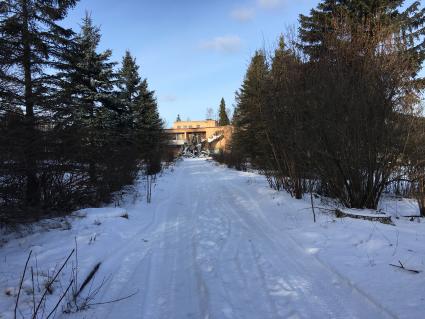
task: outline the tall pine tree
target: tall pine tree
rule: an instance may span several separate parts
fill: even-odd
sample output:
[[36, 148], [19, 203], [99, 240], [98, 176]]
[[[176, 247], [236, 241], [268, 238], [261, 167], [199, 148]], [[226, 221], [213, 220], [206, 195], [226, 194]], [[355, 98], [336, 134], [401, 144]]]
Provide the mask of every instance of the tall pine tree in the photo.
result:
[[139, 67], [136, 62], [136, 59], [132, 57], [131, 53], [127, 50], [123, 59], [121, 68], [118, 73], [118, 95], [121, 103], [124, 107], [127, 119], [130, 126], [134, 127], [134, 113], [136, 106], [136, 101], [140, 93], [141, 79], [138, 71]]
[[219, 125], [221, 126], [225, 126], [230, 124], [230, 119], [229, 121], [228, 115], [226, 110], [226, 106], [224, 98], [222, 98], [220, 103], [219, 110]]
[[[348, 17], [351, 22], [351, 27], [357, 29], [362, 25], [363, 30], [371, 39], [381, 28], [387, 28], [392, 29], [395, 37], [400, 38], [406, 45], [404, 54], [409, 54], [411, 58], [415, 60], [417, 70], [420, 69], [425, 58], [425, 30], [424, 26], [425, 16], [425, 8], [420, 8], [420, 1], [415, 1], [404, 9], [403, 7], [405, 0], [324, 0], [318, 4], [317, 9], [312, 9], [309, 15], [300, 15], [300, 29], [301, 46], [305, 52], [313, 59], [318, 59], [322, 51], [330, 48], [326, 44], [329, 35], [336, 31], [335, 29], [340, 23], [344, 23]], [[351, 38], [346, 36], [345, 41]], [[379, 46], [379, 42], [375, 45]]]
[[261, 162], [265, 151], [264, 148], [266, 144], [264, 133], [263, 111], [267, 104], [267, 89], [269, 74], [268, 66], [264, 52], [258, 50], [253, 57], [246, 73], [242, 86], [236, 96], [237, 102], [234, 117], [235, 130], [232, 139], [232, 149], [246, 158], [250, 158], [253, 164], [255, 165]]
[[[68, 48], [73, 32], [60, 26], [58, 22], [64, 19], [68, 10], [76, 5], [76, 0], [10, 0], [2, 4], [2, 9], [0, 13], [0, 66], [1, 100], [7, 100], [7, 105], [12, 108], [21, 108], [25, 110], [25, 117], [24, 158], [23, 169], [26, 173], [25, 182], [25, 204], [30, 207], [37, 208], [41, 201], [41, 193], [37, 159], [41, 157], [41, 148], [38, 144], [40, 140], [37, 128], [37, 122], [40, 115], [46, 115], [45, 111], [50, 108], [53, 98], [56, 79], [54, 70], [58, 65], [64, 51]], [[3, 102], [1, 107], [6, 106]]]
[[135, 117], [136, 129], [138, 137], [136, 142], [140, 143], [142, 151], [142, 156], [147, 164], [146, 171], [149, 174], [155, 174], [161, 170], [161, 157], [163, 138], [163, 122], [159, 115], [157, 104], [154, 91], [149, 90], [147, 81], [145, 78], [141, 84], [139, 90], [139, 95], [136, 101]]
[[122, 112], [122, 107], [118, 107], [119, 103], [114, 101], [114, 97], [111, 93], [116, 82], [116, 76], [113, 69], [116, 63], [109, 61], [112, 53], [109, 49], [99, 53], [97, 51], [101, 38], [100, 29], [94, 25], [91, 16], [87, 13], [82, 22], [81, 31], [77, 36], [71, 50], [67, 51], [65, 63], [62, 66], [62, 71], [60, 74], [62, 78], [61, 86], [64, 97], [61, 112], [59, 116], [68, 120], [73, 124], [92, 126], [102, 110], [102, 107], [108, 107], [116, 110]]
[[63, 127], [71, 128], [73, 140], [70, 144], [75, 146], [80, 151], [68, 155], [77, 161], [87, 164], [89, 168], [88, 174], [91, 186], [95, 188], [98, 183], [99, 177], [105, 165], [101, 163], [105, 160], [104, 152], [106, 145], [112, 144], [119, 135], [114, 130], [123, 123], [125, 107], [113, 92], [116, 82], [116, 75], [113, 68], [117, 63], [109, 61], [112, 53], [109, 49], [98, 53], [98, 48], [101, 38], [100, 29], [94, 25], [91, 16], [87, 13], [83, 20], [79, 34], [75, 37], [74, 44], [67, 53], [60, 73], [61, 79], [61, 88], [62, 96], [60, 102], [61, 107], [56, 110], [55, 115]]

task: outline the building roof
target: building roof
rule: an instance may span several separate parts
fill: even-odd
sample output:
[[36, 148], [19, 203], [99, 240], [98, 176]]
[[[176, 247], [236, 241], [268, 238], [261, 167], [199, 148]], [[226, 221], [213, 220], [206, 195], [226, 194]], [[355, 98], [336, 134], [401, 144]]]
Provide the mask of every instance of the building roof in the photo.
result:
[[201, 128], [214, 127], [218, 127], [217, 121], [213, 120], [200, 120], [198, 121], [183, 121], [175, 122], [174, 121], [172, 129], [194, 128]]

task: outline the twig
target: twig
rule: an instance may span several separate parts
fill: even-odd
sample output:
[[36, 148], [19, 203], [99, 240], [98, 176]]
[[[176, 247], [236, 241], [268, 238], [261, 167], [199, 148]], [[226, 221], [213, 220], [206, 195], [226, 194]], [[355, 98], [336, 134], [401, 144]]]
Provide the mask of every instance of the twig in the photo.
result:
[[67, 288], [58, 301], [53, 309], [48, 315], [46, 318], [46, 319], [50, 318], [50, 316], [54, 313], [61, 302], [71, 287], [73, 283], [73, 281], [72, 279]]
[[31, 273], [32, 287], [32, 291], [33, 307], [33, 313], [34, 313], [36, 308], [35, 297], [35, 293], [34, 276], [33, 268], [31, 265]]
[[21, 290], [22, 286], [26, 271], [28, 263], [30, 259], [32, 253], [32, 249], [29, 253], [28, 257], [26, 261], [24, 269], [20, 282], [19, 288], [15, 305], [14, 312], [14, 319], [18, 318], [17, 317], [17, 312], [20, 295]]
[[399, 259], [399, 264], [401, 265], [390, 264], [388, 265], [392, 265], [391, 266], [399, 268], [409, 272], [412, 272], [417, 274], [421, 272], [420, 270], [409, 269], [404, 267], [404, 266]]
[[46, 286], [42, 296], [37, 306], [36, 310], [33, 315], [32, 319], [35, 319], [42, 302], [44, 299], [47, 293], [48, 289], [56, 279], [63, 269], [72, 255], [75, 251], [75, 249], [72, 249], [71, 253], [68, 256], [64, 262], [59, 270], [53, 278]]
[[[76, 250], [75, 257], [75, 263], [76, 261], [75, 270], [75, 276], [74, 287], [73, 291], [75, 297], [76, 296], [77, 291], [78, 287], [78, 251], [77, 238], [75, 235], [74, 239], [75, 243], [75, 252]], [[74, 296], [74, 301], [75, 303], [75, 298]]]
[[140, 291], [138, 289], [137, 291], [127, 296], [120, 298], [104, 302], [95, 303], [89, 304], [89, 306], [100, 305], [112, 303], [118, 302], [126, 299], [130, 298], [135, 295]]
[[314, 208], [313, 194], [312, 191], [310, 191], [310, 195], [311, 205], [313, 216], [314, 223], [316, 223], [316, 216]]
[[42, 291], [41, 290], [40, 288], [39, 275], [38, 263], [37, 254], [35, 254], [35, 262], [37, 277], [36, 275], [37, 283], [38, 292]]

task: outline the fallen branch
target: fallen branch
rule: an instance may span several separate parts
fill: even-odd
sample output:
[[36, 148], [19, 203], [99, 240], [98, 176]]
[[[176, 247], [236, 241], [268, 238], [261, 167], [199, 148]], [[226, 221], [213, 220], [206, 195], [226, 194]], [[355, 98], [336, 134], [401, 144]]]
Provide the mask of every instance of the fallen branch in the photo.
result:
[[388, 265], [402, 269], [406, 271], [411, 272], [417, 274], [421, 272], [422, 271], [411, 269], [405, 268], [403, 264], [402, 264], [400, 260], [399, 259], [399, 264], [401, 265], [390, 264]]
[[337, 209], [334, 210], [336, 218], [342, 218], [347, 217], [356, 219], [360, 219], [372, 221], [376, 221], [381, 223], [390, 225], [394, 225], [394, 224], [391, 219], [391, 216], [383, 214], [374, 216], [365, 215], [352, 213], [347, 212]]

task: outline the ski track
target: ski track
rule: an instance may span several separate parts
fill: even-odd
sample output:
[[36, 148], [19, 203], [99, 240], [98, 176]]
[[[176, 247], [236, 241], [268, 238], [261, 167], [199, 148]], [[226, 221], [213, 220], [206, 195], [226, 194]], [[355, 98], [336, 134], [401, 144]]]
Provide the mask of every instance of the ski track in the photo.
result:
[[[105, 285], [100, 300], [113, 300], [137, 291], [136, 295], [117, 303], [107, 304], [92, 310], [91, 318], [198, 318], [202, 319], [241, 318], [396, 318], [396, 316], [377, 303], [338, 273], [304, 249], [293, 237], [267, 219], [267, 208], [255, 201], [249, 191], [248, 185], [241, 182], [241, 176], [223, 174], [223, 169], [205, 160], [193, 159], [180, 162], [173, 173], [172, 182], [165, 186], [167, 191], [164, 198], [153, 198], [151, 219], [123, 246], [116, 248], [115, 252], [107, 257], [102, 266], [113, 275]], [[117, 259], [121, 260], [120, 267], [114, 266]]]

